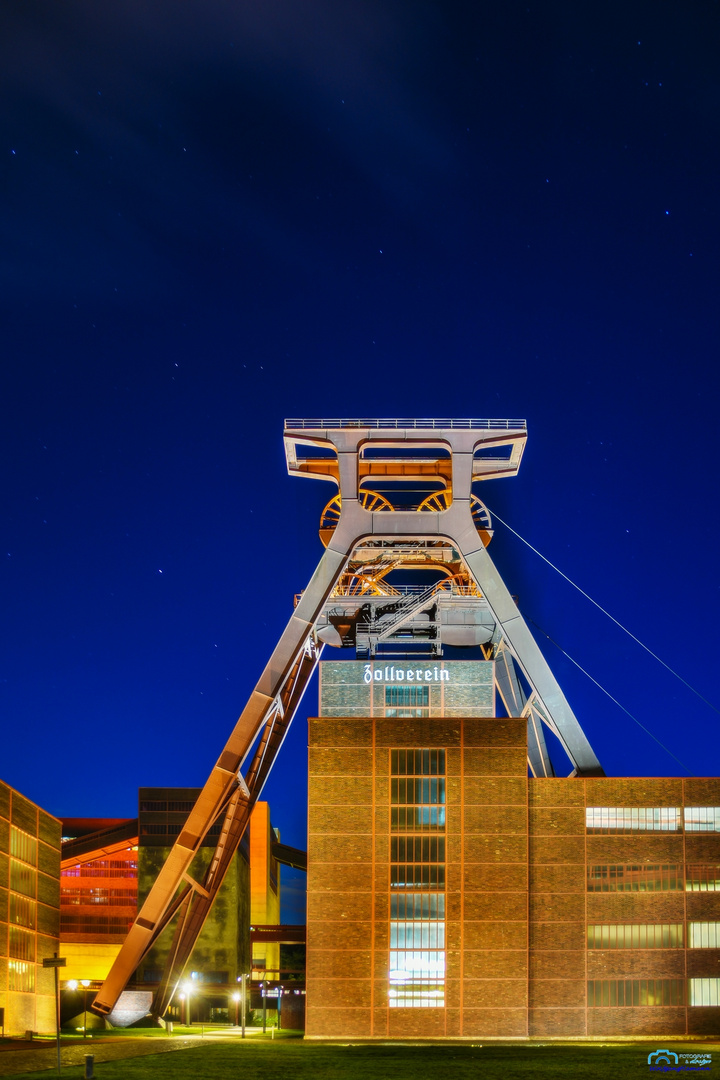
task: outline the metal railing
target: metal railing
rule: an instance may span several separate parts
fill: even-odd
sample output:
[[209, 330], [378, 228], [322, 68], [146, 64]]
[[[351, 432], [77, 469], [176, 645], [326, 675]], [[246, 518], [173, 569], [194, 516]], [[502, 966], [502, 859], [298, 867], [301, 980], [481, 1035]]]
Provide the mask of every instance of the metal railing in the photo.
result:
[[430, 429], [437, 430], [460, 429], [498, 430], [525, 430], [527, 421], [520, 419], [447, 419], [410, 418], [400, 419], [337, 419], [289, 419], [284, 422], [285, 430], [292, 430], [362, 428], [385, 429]]

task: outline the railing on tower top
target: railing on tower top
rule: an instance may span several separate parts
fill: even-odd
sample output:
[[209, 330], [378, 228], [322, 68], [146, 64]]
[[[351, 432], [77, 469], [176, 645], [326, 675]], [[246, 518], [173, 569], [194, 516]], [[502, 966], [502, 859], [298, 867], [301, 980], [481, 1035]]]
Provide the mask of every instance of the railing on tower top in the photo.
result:
[[527, 421], [520, 419], [423, 419], [418, 418], [408, 419], [364, 419], [289, 419], [285, 421], [285, 430], [357, 428], [396, 429], [438, 429], [525, 430]]

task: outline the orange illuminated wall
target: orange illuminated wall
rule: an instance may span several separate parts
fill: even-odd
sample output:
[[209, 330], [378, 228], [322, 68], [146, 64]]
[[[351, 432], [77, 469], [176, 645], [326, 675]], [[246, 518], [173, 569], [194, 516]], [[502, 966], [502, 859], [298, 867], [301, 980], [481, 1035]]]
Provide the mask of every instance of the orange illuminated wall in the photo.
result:
[[[270, 820], [270, 810], [268, 802], [257, 802], [252, 814], [250, 824], [251, 925], [270, 925], [280, 923], [280, 895], [279, 866], [272, 854], [271, 847], [273, 840], [279, 840], [279, 833], [273, 829]], [[280, 945], [273, 943], [254, 943], [252, 949], [253, 977], [261, 979], [266, 970], [270, 978], [279, 978], [280, 960]]]

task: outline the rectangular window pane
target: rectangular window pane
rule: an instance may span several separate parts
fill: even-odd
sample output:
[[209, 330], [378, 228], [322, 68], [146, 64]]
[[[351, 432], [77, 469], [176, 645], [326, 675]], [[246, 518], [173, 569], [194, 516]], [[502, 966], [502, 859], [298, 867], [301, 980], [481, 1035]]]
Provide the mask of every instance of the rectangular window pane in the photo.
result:
[[[391, 855], [390, 880], [391, 900], [388, 1000], [389, 1007], [439, 1007], [444, 1005], [445, 947], [445, 837], [441, 834], [445, 826], [445, 750], [429, 749], [391, 749], [390, 803]], [[428, 702], [427, 687], [387, 687], [386, 703], [401, 712], [403, 706], [421, 707]]]
[[[636, 980], [589, 980], [587, 986], [587, 995], [588, 1007], [642, 1007], [680, 1005], [685, 1004], [685, 981], [681, 979], [640, 979]], [[692, 1001], [693, 997], [709, 997], [713, 992], [702, 987], [693, 988], [693, 983], [720, 983], [720, 980], [690, 980], [690, 1004], [711, 1003], [703, 1001]], [[715, 993], [717, 997], [717, 987]]]
[[720, 891], [720, 865], [690, 865], [686, 867], [686, 878], [685, 885], [686, 891]]
[[686, 831], [720, 832], [720, 807], [685, 807], [684, 812], [684, 825]]
[[716, 948], [720, 947], [720, 923], [714, 922], [689, 922], [688, 926], [689, 948]]
[[35, 900], [13, 893], [9, 893], [9, 924], [14, 925], [23, 926], [32, 929], [36, 929], [36, 904]]
[[587, 929], [588, 949], [644, 949], [681, 948], [683, 944], [683, 924], [590, 924]]
[[720, 978], [691, 978], [689, 981], [689, 1006], [716, 1006], [720, 1005]]
[[37, 866], [37, 842], [36, 838], [25, 832], [16, 828], [15, 826], [11, 826], [10, 831], [10, 855], [14, 858], [27, 863], [33, 866]]
[[592, 892], [659, 892], [683, 890], [681, 867], [676, 864], [651, 865], [647, 864], [632, 864], [630, 865], [597, 865], [587, 866], [587, 891]]
[[36, 883], [37, 873], [32, 867], [19, 862], [13, 858], [10, 859], [10, 889], [27, 896], [34, 897], [36, 892]]
[[35, 989], [35, 964], [24, 961], [12, 959], [8, 961], [8, 989], [20, 992], [33, 992]]
[[629, 833], [649, 831], [678, 831], [681, 827], [680, 809], [672, 807], [629, 808], [603, 807], [586, 807], [586, 827], [588, 832], [605, 833]]
[[35, 960], [35, 934], [16, 926], [10, 926], [8, 936], [9, 956], [19, 959], [34, 962]]

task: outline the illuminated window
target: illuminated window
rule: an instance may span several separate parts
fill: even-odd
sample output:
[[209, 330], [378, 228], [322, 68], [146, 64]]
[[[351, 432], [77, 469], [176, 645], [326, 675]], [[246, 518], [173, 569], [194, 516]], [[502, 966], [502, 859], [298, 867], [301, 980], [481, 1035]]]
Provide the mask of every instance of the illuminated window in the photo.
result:
[[684, 807], [684, 823], [686, 831], [720, 832], [720, 807]]
[[686, 867], [686, 874], [685, 887], [686, 891], [720, 891], [720, 865], [690, 865]]
[[8, 989], [12, 991], [23, 992], [33, 992], [35, 988], [35, 965], [24, 961], [12, 959], [8, 961]]
[[680, 979], [640, 979], [638, 980], [588, 980], [588, 1007], [634, 1007], [685, 1005], [685, 981]]
[[20, 860], [33, 866], [37, 866], [37, 842], [36, 838], [25, 832], [16, 828], [15, 826], [11, 826], [10, 833], [10, 855], [14, 858]]
[[624, 807], [586, 807], [586, 827], [589, 832], [610, 833], [631, 833], [641, 831], [678, 831], [681, 827], [681, 816], [679, 807], [652, 807], [648, 808]]
[[683, 944], [683, 923], [671, 924], [629, 924], [589, 925], [587, 929], [588, 935], [588, 949], [642, 949], [681, 948]]
[[429, 716], [429, 686], [397, 686], [393, 685], [385, 687], [385, 715], [390, 717], [425, 716]]
[[720, 1005], [720, 978], [691, 978], [689, 981], [689, 1006], [716, 1006]]
[[684, 889], [681, 867], [675, 864], [659, 865], [634, 864], [632, 865], [601, 865], [589, 866], [587, 872], [587, 890], [591, 892], [648, 892], [675, 891]]
[[34, 869], [12, 858], [10, 860], [10, 888], [15, 891], [30, 897], [34, 897], [36, 892], [36, 884], [37, 874]]
[[720, 923], [714, 922], [688, 922], [688, 944], [690, 948], [716, 948], [720, 947]]
[[445, 841], [443, 833], [445, 828], [445, 751], [427, 750], [391, 750], [390, 941], [388, 1001], [390, 1007], [443, 1007], [445, 1002]]
[[445, 831], [445, 752], [441, 750], [393, 750], [391, 754], [391, 827], [393, 831]]
[[32, 899], [11, 892], [9, 895], [9, 923], [12, 925], [23, 926], [32, 929], [36, 929], [36, 902]]

